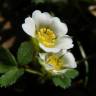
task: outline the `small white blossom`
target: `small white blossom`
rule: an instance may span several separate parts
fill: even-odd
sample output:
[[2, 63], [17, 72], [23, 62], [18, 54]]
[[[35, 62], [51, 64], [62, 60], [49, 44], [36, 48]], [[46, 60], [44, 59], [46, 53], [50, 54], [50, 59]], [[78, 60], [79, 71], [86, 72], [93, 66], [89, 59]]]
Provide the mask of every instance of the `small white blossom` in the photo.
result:
[[74, 56], [71, 54], [73, 53], [67, 52], [62, 53], [64, 52], [59, 52], [57, 53], [40, 53], [39, 56], [40, 56], [39, 59], [41, 65], [49, 72], [53, 75], [58, 75], [64, 73], [71, 68], [76, 68], [77, 66]]
[[54, 52], [54, 53], [58, 52], [62, 49], [66, 50], [72, 48], [73, 46], [72, 42], [73, 42], [71, 38], [67, 35], [66, 35], [68, 30], [67, 26], [64, 22], [63, 24], [58, 17], [54, 17], [50, 15], [50, 14], [46, 12], [42, 13], [38, 10], [37, 10], [33, 12], [32, 17], [28, 17], [25, 19], [25, 23], [22, 24], [22, 27], [25, 32], [32, 37], [37, 39], [39, 43], [40, 49], [41, 47], [44, 51], [49, 52]]

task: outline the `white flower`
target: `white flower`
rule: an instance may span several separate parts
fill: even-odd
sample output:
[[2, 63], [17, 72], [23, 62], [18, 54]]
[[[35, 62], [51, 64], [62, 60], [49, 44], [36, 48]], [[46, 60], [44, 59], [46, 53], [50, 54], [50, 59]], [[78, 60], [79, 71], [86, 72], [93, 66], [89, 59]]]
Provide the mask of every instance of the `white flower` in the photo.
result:
[[39, 43], [40, 49], [41, 47], [44, 51], [49, 52], [55, 52], [55, 53], [60, 51], [62, 49], [66, 50], [72, 48], [73, 46], [72, 42], [73, 42], [71, 38], [67, 35], [66, 34], [68, 30], [67, 26], [64, 22], [63, 24], [58, 17], [54, 17], [50, 15], [50, 14], [46, 12], [42, 13], [38, 10], [37, 10], [33, 12], [32, 17], [31, 19], [31, 17], [27, 17], [25, 20], [25, 22], [26, 23], [22, 24], [22, 27], [25, 32], [32, 37], [37, 39]]
[[47, 71], [51, 73], [53, 75], [58, 75], [64, 73], [71, 68], [76, 68], [77, 66], [74, 56], [71, 54], [73, 53], [67, 52], [62, 53], [64, 52], [59, 52], [57, 53], [40, 53], [39, 56], [40, 56], [39, 59], [40, 63], [46, 70]]

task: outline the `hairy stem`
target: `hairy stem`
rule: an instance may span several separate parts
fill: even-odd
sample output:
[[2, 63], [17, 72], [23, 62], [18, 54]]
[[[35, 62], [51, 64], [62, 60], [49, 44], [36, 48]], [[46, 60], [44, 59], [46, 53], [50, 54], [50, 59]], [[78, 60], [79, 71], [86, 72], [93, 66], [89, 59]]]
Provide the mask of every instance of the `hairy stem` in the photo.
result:
[[25, 69], [25, 71], [29, 73], [34, 74], [41, 76], [43, 76], [43, 74], [34, 70], [30, 69]]

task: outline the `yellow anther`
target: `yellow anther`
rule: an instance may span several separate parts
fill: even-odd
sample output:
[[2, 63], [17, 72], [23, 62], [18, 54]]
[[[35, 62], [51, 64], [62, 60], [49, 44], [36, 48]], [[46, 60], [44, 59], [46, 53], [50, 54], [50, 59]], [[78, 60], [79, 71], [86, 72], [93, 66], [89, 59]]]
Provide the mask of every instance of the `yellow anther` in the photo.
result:
[[41, 27], [40, 32], [43, 32], [43, 28], [42, 29]]
[[60, 70], [62, 67], [64, 62], [63, 61], [60, 57], [59, 59], [59, 56], [55, 54], [52, 54], [48, 56], [47, 59], [46, 64], [50, 64], [53, 68], [51, 69], [56, 70]]
[[47, 28], [47, 32], [50, 32], [52, 30], [48, 29]]
[[43, 28], [44, 33], [46, 30], [46, 28]]
[[37, 38], [39, 41], [40, 42], [46, 47], [51, 48], [55, 46], [56, 44], [56, 35], [51, 29], [44, 27], [45, 28], [40, 28], [36, 33]]

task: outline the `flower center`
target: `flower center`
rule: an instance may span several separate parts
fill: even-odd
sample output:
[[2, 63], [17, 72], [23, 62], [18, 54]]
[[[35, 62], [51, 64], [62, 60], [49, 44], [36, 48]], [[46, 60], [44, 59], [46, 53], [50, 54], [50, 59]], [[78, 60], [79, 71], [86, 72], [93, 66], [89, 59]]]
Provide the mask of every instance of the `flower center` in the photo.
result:
[[36, 35], [39, 41], [40, 42], [46, 47], [47, 47], [51, 48], [55, 46], [56, 42], [56, 35], [51, 29], [43, 27], [44, 28], [40, 28], [39, 31], [37, 31]]
[[53, 54], [49, 56], [48, 56], [46, 64], [50, 65], [51, 66], [53, 70], [60, 70], [62, 67], [64, 62], [63, 61], [58, 55], [54, 54]]

